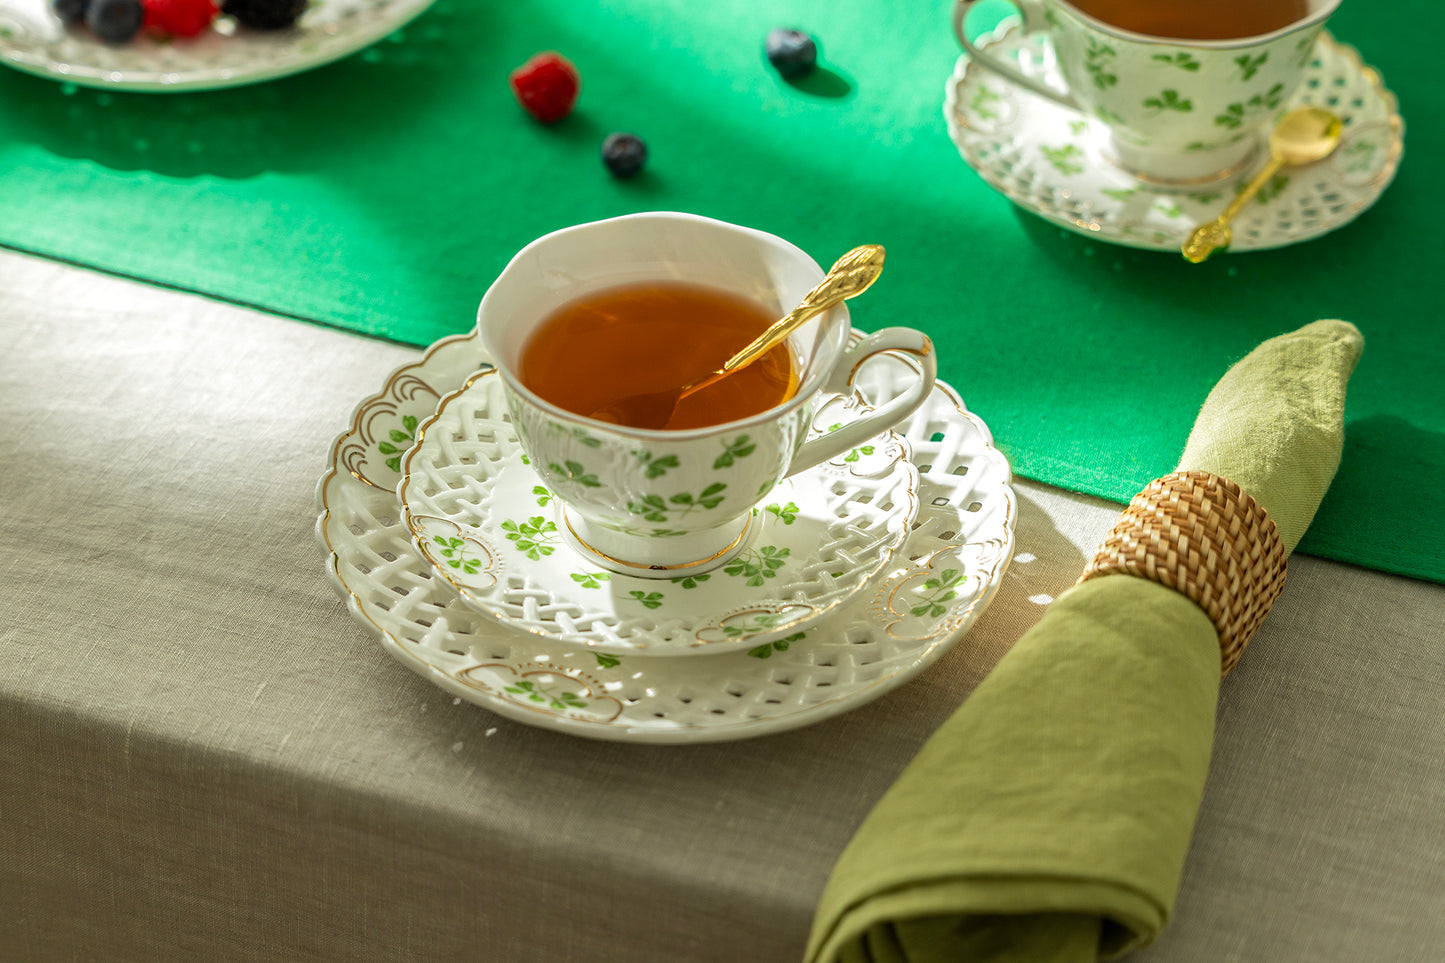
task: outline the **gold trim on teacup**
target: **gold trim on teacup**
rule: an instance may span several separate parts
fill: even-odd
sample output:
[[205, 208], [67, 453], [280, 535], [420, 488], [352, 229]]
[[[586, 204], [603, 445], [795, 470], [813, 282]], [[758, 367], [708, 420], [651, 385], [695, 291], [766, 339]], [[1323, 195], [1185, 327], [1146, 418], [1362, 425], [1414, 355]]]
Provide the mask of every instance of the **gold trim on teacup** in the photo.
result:
[[1129, 165], [1114, 156], [1109, 148], [1099, 147], [1098, 152], [1101, 159], [1130, 178], [1157, 188], [1182, 191], [1209, 186], [1238, 177], [1255, 166], [1261, 151], [1260, 143], [1256, 142], [1240, 161], [1219, 171], [1192, 178], [1175, 178], [1152, 175]]
[[586, 550], [610, 563], [644, 571], [680, 571], [693, 568], [713, 561], [737, 547], [751, 528], [753, 515], [750, 511], [745, 518], [743, 527], [735, 539], [725, 547], [707, 557], [683, 563], [664, 565], [634, 562], [609, 555], [589, 543], [579, 535], [572, 525], [565, 508], [560, 513], [569, 533]]
[[[999, 541], [1000, 551], [988, 562], [981, 592], [967, 604], [962, 616], [965, 625], [920, 638], [922, 646], [908, 655], [909, 667], [898, 673], [884, 673], [857, 688], [806, 706], [808, 718], [784, 725], [784, 729], [833, 716], [842, 707], [867, 703], [879, 687], [892, 688], [935, 663], [949, 638], [966, 626], [979, 607], [995, 595], [1001, 583], [997, 569], [1011, 561], [1017, 500], [1007, 481], [1011, 473], [1007, 461], [992, 443], [987, 427], [967, 410], [954, 388], [940, 381], [934, 387], [981, 436], [984, 443], [980, 457], [1002, 469], [1005, 475], [1003, 497], [1006, 529], [1011, 537]], [[328, 568], [354, 613], [379, 636], [390, 653], [402, 659], [427, 680], [446, 679], [460, 689], [480, 693], [490, 702], [523, 709], [540, 716], [559, 718], [558, 713], [529, 706], [458, 678], [453, 672], [439, 666], [434, 651], [393, 631], [373, 618], [361, 596], [343, 574], [339, 550], [331, 537], [330, 524], [342, 524], [331, 502], [342, 495], [332, 487], [349, 485], [338, 452], [341, 444], [354, 433], [355, 423], [333, 443], [331, 467], [317, 485], [321, 511], [316, 528], [328, 554]], [[636, 719], [627, 718], [624, 706], [617, 715], [605, 722], [583, 716], [561, 715], [570, 726], [642, 731]], [[391, 377], [425, 367], [437, 352], [449, 345], [476, 339], [475, 332], [436, 341], [419, 361], [401, 367]], [[731, 723], [726, 727], [739, 738], [754, 731], [774, 731], [772, 716]], [[693, 730], [704, 728], [697, 721], [668, 718], [670, 729]], [[529, 659], [516, 664], [492, 662], [516, 673], [516, 665], [546, 665]], [[558, 667], [565, 675], [591, 678], [587, 673]], [[517, 626], [508, 626], [526, 637], [534, 635]], [[361, 408], [385, 394], [385, 390], [363, 402]], [[358, 478], [372, 491], [385, 491]], [[855, 332], [850, 335], [855, 341], [862, 337]], [[893, 635], [880, 625], [884, 635]]]
[[[895, 346], [880, 349], [876, 354], [886, 354], [893, 353], [907, 355], [920, 358], [927, 358], [935, 352], [931, 338], [924, 334], [922, 345], [918, 348]], [[850, 371], [847, 384], [851, 387], [860, 370], [865, 363], [873, 359], [874, 355], [870, 354], [858, 360]]]
[[1269, 44], [1295, 33], [1318, 26], [1329, 19], [1339, 8], [1342, 0], [1324, 0], [1301, 17], [1273, 30], [1242, 37], [1216, 38], [1200, 38], [1172, 37], [1145, 33], [1118, 26], [1103, 20], [1083, 10], [1068, 0], [1056, 0], [1057, 5], [1086, 28], [1119, 40], [1149, 46], [1171, 46], [1226, 51]]
[[[1378, 96], [1386, 116], [1367, 124], [1385, 124], [1390, 132], [1388, 153], [1378, 172], [1362, 184], [1380, 189], [1372, 196], [1358, 198], [1339, 212], [1333, 225], [1321, 233], [1287, 241], [1270, 247], [1292, 246], [1344, 227], [1376, 202], [1397, 173], [1403, 150], [1404, 121], [1399, 109], [1398, 98], [1387, 86], [1379, 70], [1364, 62], [1357, 48], [1335, 39], [1327, 28], [1322, 28], [1311, 51], [1311, 59], [1338, 56], [1347, 68], [1358, 73]], [[954, 96], [963, 86], [977, 82], [980, 75], [997, 76], [966, 55], [961, 56], [948, 83], [949, 94], [944, 111], [959, 128], [983, 137], [1003, 136], [996, 125], [986, 127], [972, 122]], [[1101, 234], [1103, 224], [1072, 217], [1062, 211], [1049, 212], [1028, 207], [1022, 199], [991, 179], [988, 173], [977, 166], [960, 144], [965, 161], [999, 194], [1053, 223], [1072, 225], [1081, 232]], [[990, 45], [1024, 37], [1018, 23], [1005, 23], [991, 33]], [[1171, 241], [1168, 245], [1128, 243], [1124, 240], [1104, 238], [1114, 243], [1149, 250], [1175, 250], [1178, 241]], [[1293, 104], [1316, 105], [1310, 97], [1301, 97], [1299, 87], [1281, 107], [1282, 111]], [[1347, 144], [1356, 131], [1350, 130], [1340, 144]], [[1112, 162], [1111, 166], [1133, 177], [1133, 173]], [[1246, 248], [1250, 251], [1272, 248]], [[1026, 96], [1038, 96], [1024, 90]]]
[[[413, 478], [413, 466], [426, 440], [461, 396], [471, 388], [489, 378], [500, 375], [499, 369], [491, 369], [472, 375], [464, 386], [443, 396], [433, 415], [417, 428], [415, 444], [402, 461], [403, 479], [398, 485], [396, 495], [404, 516], [409, 514], [408, 500]], [[557, 632], [539, 627], [482, 601], [477, 592], [458, 584], [433, 564], [431, 569], [438, 573], [470, 603], [480, 603], [487, 614], [506, 625], [534, 636], [552, 639], [563, 638]], [[905, 456], [889, 461], [890, 466], [909, 465], [906, 493], [909, 500], [899, 507], [911, 516], [916, 515], [919, 504], [917, 493], [917, 470], [908, 462], [906, 438], [891, 429], [884, 434], [905, 450]], [[613, 558], [598, 550], [581, 538], [563, 512], [566, 540], [573, 552], [591, 553], [595, 558], [640, 571], [646, 567], [641, 564]], [[655, 652], [660, 646], [624, 640], [628, 647], [619, 651], [617, 639], [576, 638], [567, 641], [598, 651], [628, 654]], [[682, 575], [736, 548], [751, 530], [754, 516], [751, 512], [744, 519], [743, 530], [732, 544], [707, 558], [671, 566], [656, 566], [653, 571]], [[852, 591], [838, 595], [825, 607], [812, 606], [815, 617], [821, 618], [824, 613], [844, 604], [847, 600], [868, 587], [865, 581]], [[748, 639], [719, 639], [707, 644], [716, 649], [724, 643], [733, 642], [740, 648]], [[705, 643], [695, 641], [681, 644], [676, 651], [699, 647]], [[873, 575], [887, 563], [892, 551], [880, 557]], [[897, 547], [906, 542], [908, 532], [897, 532]], [[419, 551], [416, 531], [410, 533], [412, 548]], [[861, 341], [864, 335], [850, 331], [849, 338]], [[856, 472], [849, 472], [856, 477], [868, 477]], [[948, 393], [949, 399], [956, 399], [956, 394]], [[429, 563], [434, 560], [420, 552]], [[626, 576], [630, 574], [624, 570], [616, 573]]]

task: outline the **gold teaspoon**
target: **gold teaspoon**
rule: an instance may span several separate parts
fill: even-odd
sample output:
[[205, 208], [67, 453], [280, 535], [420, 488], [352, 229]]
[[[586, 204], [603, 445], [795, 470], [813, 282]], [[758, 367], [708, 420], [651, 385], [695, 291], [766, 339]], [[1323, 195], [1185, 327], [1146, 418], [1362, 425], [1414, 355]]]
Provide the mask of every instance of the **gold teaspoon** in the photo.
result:
[[1306, 107], [1291, 111], [1278, 121], [1269, 138], [1270, 158], [1268, 162], [1216, 219], [1202, 224], [1193, 231], [1181, 247], [1184, 257], [1192, 263], [1202, 263], [1217, 249], [1226, 247], [1233, 241], [1229, 224], [1243, 207], [1283, 166], [1308, 164], [1326, 158], [1340, 142], [1341, 121], [1334, 113], [1319, 107]]
[[745, 367], [764, 355], [809, 319], [840, 302], [862, 294], [881, 274], [885, 257], [884, 247], [877, 245], [862, 245], [847, 252], [834, 263], [823, 280], [802, 299], [798, 306], [729, 359], [718, 369], [688, 385], [648, 394], [627, 396], [591, 412], [591, 417], [616, 424], [653, 429], [663, 428], [671, 419], [678, 403], [684, 398]]

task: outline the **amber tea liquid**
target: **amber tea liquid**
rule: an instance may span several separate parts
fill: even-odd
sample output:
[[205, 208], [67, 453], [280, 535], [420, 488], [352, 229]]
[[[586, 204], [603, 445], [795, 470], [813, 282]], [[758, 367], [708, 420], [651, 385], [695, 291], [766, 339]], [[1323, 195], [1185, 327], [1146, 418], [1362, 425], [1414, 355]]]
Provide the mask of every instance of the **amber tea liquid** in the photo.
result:
[[[563, 306], [544, 319], [523, 346], [518, 373], [522, 383], [544, 400], [573, 413], [590, 415], [624, 397], [660, 392], [688, 384], [715, 370], [778, 319], [754, 301], [727, 291], [691, 283], [662, 281], [622, 286], [594, 293]], [[797, 388], [797, 372], [787, 345], [782, 343], [750, 365], [680, 401], [666, 429], [698, 428], [728, 422], [763, 412], [790, 398]]]
[[1069, 0], [1072, 5], [1097, 19], [1126, 30], [1157, 37], [1212, 40], [1251, 37], [1272, 32], [1304, 18], [1309, 12], [1308, 0]]

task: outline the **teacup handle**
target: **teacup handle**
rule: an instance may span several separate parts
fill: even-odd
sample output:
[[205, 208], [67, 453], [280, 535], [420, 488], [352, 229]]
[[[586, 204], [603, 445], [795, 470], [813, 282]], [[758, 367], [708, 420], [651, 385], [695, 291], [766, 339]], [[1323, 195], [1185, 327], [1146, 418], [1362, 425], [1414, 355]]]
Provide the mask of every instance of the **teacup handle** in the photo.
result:
[[850, 391], [859, 369], [873, 356], [885, 352], [897, 352], [914, 356], [922, 369], [922, 376], [902, 393], [861, 418], [838, 429], [805, 442], [789, 466], [787, 475], [792, 475], [847, 452], [896, 425], [915, 411], [924, 403], [935, 384], [937, 364], [936, 353], [929, 337], [919, 331], [902, 327], [884, 328], [864, 338], [847, 349], [839, 358], [822, 390], [841, 394]]
[[[1065, 93], [1024, 75], [1017, 67], [977, 46], [969, 39], [966, 29], [966, 20], [969, 13], [981, 0], [957, 0], [954, 8], [953, 23], [957, 38], [971, 58], [990, 70], [1003, 76], [1013, 83], [1074, 111], [1084, 112], [1071, 93]], [[1042, 30], [1046, 27], [1041, 0], [1009, 0], [1022, 14], [1024, 34]]]

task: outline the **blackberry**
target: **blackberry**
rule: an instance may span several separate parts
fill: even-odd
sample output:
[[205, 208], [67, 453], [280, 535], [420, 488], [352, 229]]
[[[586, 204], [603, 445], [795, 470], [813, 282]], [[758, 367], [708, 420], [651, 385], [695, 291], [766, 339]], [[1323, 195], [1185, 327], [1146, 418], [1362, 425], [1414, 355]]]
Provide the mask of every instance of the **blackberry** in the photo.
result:
[[785, 78], [796, 78], [810, 73], [816, 67], [817, 49], [814, 40], [808, 35], [800, 31], [787, 29], [775, 29], [768, 35], [766, 49], [767, 58], [776, 70]]
[[641, 171], [647, 156], [646, 144], [638, 137], [629, 133], [617, 132], [608, 136], [602, 144], [601, 155], [604, 163], [613, 175], [620, 177], [630, 177]]
[[89, 6], [89, 0], [52, 0], [51, 5], [52, 12], [64, 23], [68, 25], [78, 24], [84, 20]]
[[144, 18], [144, 12], [140, 0], [91, 0], [85, 15], [87, 25], [98, 38], [111, 43], [123, 43], [132, 39], [140, 29]]
[[292, 26], [304, 12], [308, 5], [308, 0], [223, 0], [221, 7], [222, 13], [232, 16], [243, 26], [254, 29], [263, 30], [281, 29]]

